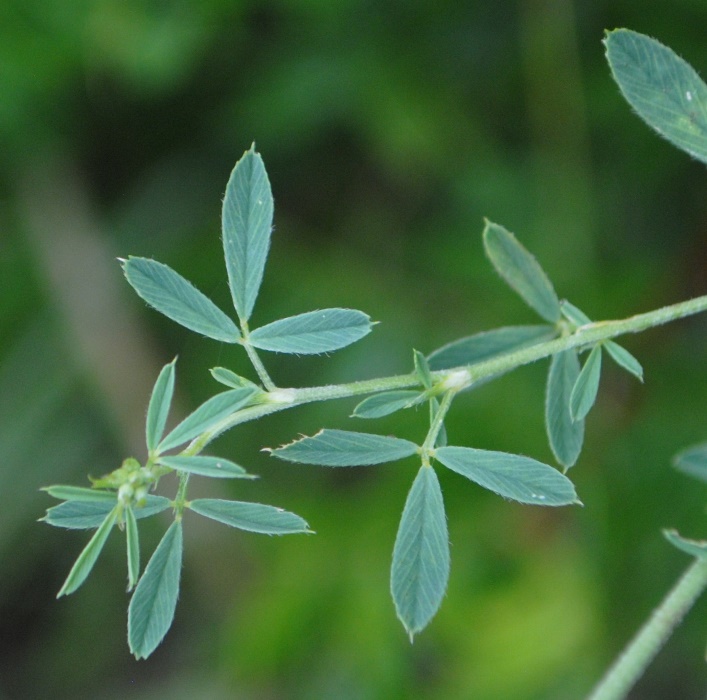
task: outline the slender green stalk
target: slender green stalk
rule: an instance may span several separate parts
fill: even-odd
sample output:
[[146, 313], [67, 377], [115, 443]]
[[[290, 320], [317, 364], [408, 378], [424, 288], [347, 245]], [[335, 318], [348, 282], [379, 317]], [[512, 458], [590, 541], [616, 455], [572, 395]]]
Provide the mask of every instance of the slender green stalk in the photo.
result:
[[[574, 333], [469, 366], [431, 372], [434, 381], [442, 381], [461, 371], [468, 371], [468, 378], [462, 384], [456, 379], [454, 389], [459, 391], [483, 379], [504, 373], [571, 348], [588, 346], [629, 333], [637, 333], [662, 324], [707, 311], [707, 295], [621, 320], [597, 322], [578, 327]], [[356, 396], [393, 390], [421, 386], [420, 379], [414, 371], [408, 374], [341, 384], [297, 389], [279, 389], [274, 391], [269, 402], [242, 409], [227, 417], [194, 440], [188, 448], [188, 454], [196, 454], [222, 433], [239, 424], [251, 421], [276, 412], [308, 403]]]
[[445, 417], [451, 406], [453, 399], [456, 395], [456, 391], [448, 391], [443, 397], [436, 412], [427, 435], [421, 449], [424, 464], [429, 464], [429, 457], [431, 452], [434, 448], [436, 440], [443, 425]]
[[174, 503], [175, 520], [177, 521], [181, 520], [186, 501], [186, 495], [190, 474], [186, 472], [179, 472], [179, 485], [177, 494]]
[[276, 386], [270, 377], [255, 348], [251, 344], [249, 340], [249, 330], [247, 322], [241, 319], [241, 331], [243, 337], [241, 343], [245, 349], [248, 356], [262, 383], [268, 391], [274, 391]]
[[593, 691], [587, 700], [623, 700], [657, 654], [684, 616], [707, 586], [707, 559], [697, 559], [691, 565], [655, 611]]

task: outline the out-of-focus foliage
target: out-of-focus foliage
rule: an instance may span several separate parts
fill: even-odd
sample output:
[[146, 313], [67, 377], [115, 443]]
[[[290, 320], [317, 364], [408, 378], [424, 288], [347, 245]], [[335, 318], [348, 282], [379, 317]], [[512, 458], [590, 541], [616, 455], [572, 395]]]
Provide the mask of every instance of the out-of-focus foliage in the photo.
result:
[[[483, 216], [505, 222], [540, 260], [562, 297], [571, 297], [594, 319], [625, 316], [705, 292], [707, 259], [706, 170], [651, 133], [622, 100], [603, 60], [602, 30], [624, 25], [659, 38], [706, 75], [705, 10], [702, 2], [608, 3], [537, 0], [520, 3], [309, 1], [7, 0], [0, 4], [0, 495], [0, 697], [109, 698], [459, 698], [524, 700], [581, 697], [686, 563], [660, 536], [660, 528], [674, 526], [687, 536], [704, 537], [703, 491], [668, 467], [671, 454], [705, 437], [705, 324], [700, 317], [625, 341], [646, 369], [645, 387], [608, 365], [597, 404], [587, 420], [586, 449], [572, 473], [585, 509], [545, 512], [493, 499], [452, 473], [441, 473], [453, 550], [450, 586], [442, 611], [412, 647], [398, 624], [387, 592], [391, 550], [413, 468], [406, 463], [343, 474], [271, 460], [259, 450], [326, 427], [344, 428], [355, 403], [315, 406], [239, 427], [219, 441], [219, 451], [264, 479], [213, 486], [201, 495], [275, 503], [305, 516], [318, 535], [293, 541], [249, 536], [195, 518], [186, 531], [182, 599], [171, 635], [149, 662], [137, 664], [125, 646], [124, 543], [113, 537], [90, 581], [71, 599], [53, 599], [85, 539], [36, 524], [49, 500], [38, 487], [105, 474], [131, 454], [143, 459], [143, 427], [149, 392], [161, 365], [180, 354], [177, 397], [183, 417], [217, 389], [207, 370], [218, 364], [253, 378], [237, 348], [199, 338], [147, 309], [125, 284], [115, 256], [142, 255], [166, 261], [223, 308], [229, 305], [218, 230], [222, 195], [231, 167], [254, 139], [267, 162], [276, 204], [272, 252], [255, 315], [258, 325], [312, 308], [359, 307], [381, 323], [366, 340], [329, 358], [268, 358], [275, 382], [295, 386], [410, 371], [412, 346], [425, 353], [456, 338], [496, 326], [536, 321], [491, 271], [482, 251]], [[450, 439], [480, 448], [507, 450], [551, 461], [542, 425], [544, 367], [528, 367], [469, 394], [447, 419]], [[640, 685], [643, 698], [702, 698], [703, 601]], [[427, 416], [412, 411], [379, 420], [375, 431], [416, 439]], [[160, 532], [146, 529], [143, 540], [154, 549]]]

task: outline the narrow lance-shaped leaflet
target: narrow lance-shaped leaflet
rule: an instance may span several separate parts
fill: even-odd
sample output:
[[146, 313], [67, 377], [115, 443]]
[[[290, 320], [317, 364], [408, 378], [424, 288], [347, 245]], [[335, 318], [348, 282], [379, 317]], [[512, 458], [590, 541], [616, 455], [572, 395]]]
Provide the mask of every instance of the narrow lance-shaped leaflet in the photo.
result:
[[441, 490], [434, 469], [423, 465], [418, 472], [406, 501], [395, 542], [391, 572], [391, 592], [398, 617], [412, 640], [415, 634], [424, 629], [439, 609], [448, 584], [450, 565], [450, 556], [446, 518]]
[[174, 616], [179, 591], [183, 544], [182, 525], [181, 521], [174, 521], [166, 532], [149, 561], [141, 578], [132, 596], [128, 610], [128, 640], [131, 651], [137, 659], [147, 658], [160, 643], [171, 626]]
[[419, 447], [410, 441], [394, 437], [340, 430], [325, 429], [311, 437], [306, 437], [284, 446], [270, 451], [273, 456], [292, 462], [334, 467], [342, 467], [379, 464], [398, 460], [417, 453]]
[[146, 421], [146, 441], [149, 452], [153, 452], [156, 448], [163, 435], [173, 396], [175, 380], [175, 359], [172, 362], [164, 366], [155, 382], [149, 403]]
[[236, 343], [240, 338], [240, 332], [236, 324], [210, 300], [183, 277], [166, 265], [146, 258], [131, 257], [123, 262], [123, 269], [127, 280], [142, 299], [155, 309], [182, 326], [216, 340], [228, 343]]
[[584, 420], [574, 421], [570, 413], [570, 397], [580, 372], [576, 349], [569, 349], [553, 355], [548, 374], [545, 411], [545, 422], [551, 448], [558, 462], [567, 469], [575, 464], [581, 451], [584, 435]]
[[504, 279], [524, 300], [532, 308], [541, 316], [551, 323], [556, 323], [561, 317], [559, 300], [549, 279], [537, 261], [518, 241], [514, 235], [501, 226], [486, 220], [483, 236], [485, 250], [494, 267]]
[[306, 521], [296, 514], [273, 506], [256, 503], [235, 501], [220, 499], [196, 499], [188, 503], [188, 507], [196, 513], [232, 527], [256, 533], [275, 535], [306, 533], [311, 532]]
[[255, 152], [254, 144], [237, 163], [228, 181], [222, 209], [222, 228], [224, 253], [229, 285], [235, 309], [242, 322], [247, 322], [252, 312], [261, 284], [270, 244], [274, 206], [270, 185], [261, 156]]
[[304, 313], [296, 316], [285, 318], [257, 328], [250, 333], [249, 340], [252, 345], [263, 350], [294, 354], [319, 354], [333, 351], [345, 347], [362, 338], [371, 331], [372, 325], [369, 316], [360, 311], [350, 309], [332, 308]]

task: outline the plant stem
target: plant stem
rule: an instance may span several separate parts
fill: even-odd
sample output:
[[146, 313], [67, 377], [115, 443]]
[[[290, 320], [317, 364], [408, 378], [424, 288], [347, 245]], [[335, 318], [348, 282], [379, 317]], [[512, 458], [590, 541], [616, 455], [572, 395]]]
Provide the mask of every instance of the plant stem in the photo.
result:
[[174, 503], [175, 520], [181, 520], [186, 500], [187, 485], [188, 485], [190, 473], [186, 472], [179, 472], [179, 485], [177, 494]]
[[665, 643], [672, 632], [707, 586], [707, 559], [697, 559], [691, 565], [655, 611], [593, 691], [587, 700], [622, 700], [628, 693], [642, 675], [647, 667]]
[[[700, 313], [707, 310], [707, 295], [620, 320], [596, 322], [578, 327], [574, 333], [499, 356], [469, 366], [431, 372], [434, 382], [443, 381], [453, 373], [463, 370], [468, 371], [469, 377], [465, 384], [455, 386], [457, 392], [483, 379], [504, 373], [571, 348], [587, 346], [629, 333], [637, 333], [668, 322]], [[221, 434], [233, 426], [263, 417], [272, 413], [315, 401], [322, 401], [419, 386], [422, 382], [415, 372], [407, 374], [334, 385], [278, 390], [287, 395], [287, 401], [279, 400], [247, 407], [227, 417], [197, 438], [189, 447], [196, 449], [195, 454]], [[246, 351], [250, 347], [246, 341]]]
[[269, 391], [275, 390], [276, 386], [270, 377], [255, 348], [251, 344], [249, 340], [249, 330], [247, 322], [241, 319], [240, 321], [242, 337], [241, 343], [245, 349], [248, 356], [254, 368], [265, 388]]
[[429, 455], [434, 450], [435, 442], [443, 425], [444, 419], [451, 406], [453, 399], [457, 392], [455, 391], [447, 391], [443, 397], [436, 412], [427, 435], [421, 449], [423, 460], [429, 464]]

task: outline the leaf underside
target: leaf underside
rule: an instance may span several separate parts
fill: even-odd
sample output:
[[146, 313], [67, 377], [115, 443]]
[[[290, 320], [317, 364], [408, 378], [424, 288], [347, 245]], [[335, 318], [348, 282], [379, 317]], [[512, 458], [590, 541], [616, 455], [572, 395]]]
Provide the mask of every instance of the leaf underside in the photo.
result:
[[[52, 526], [70, 529], [91, 529], [99, 527], [115, 505], [118, 496], [114, 493], [113, 501], [107, 502], [67, 501], [48, 509], [42, 521]], [[169, 508], [171, 504], [169, 499], [161, 496], [147, 495], [145, 506], [134, 506], [134, 514], [137, 519], [149, 517]]]
[[485, 251], [497, 271], [512, 289], [516, 291], [530, 307], [546, 320], [554, 324], [560, 319], [561, 313], [559, 300], [549, 279], [537, 261], [514, 236], [502, 226], [486, 220], [483, 236]]
[[546, 411], [545, 422], [551, 448], [558, 462], [567, 469], [575, 464], [581, 451], [584, 435], [584, 420], [573, 421], [570, 412], [570, 397], [580, 372], [580, 367], [575, 349], [569, 349], [556, 354], [552, 357], [548, 377], [546, 395]]
[[557, 336], [557, 331], [553, 326], [545, 325], [529, 325], [505, 327], [482, 332], [453, 341], [431, 353], [428, 357], [429, 365], [432, 370], [440, 370], [471, 365], [543, 342], [553, 339]]
[[348, 431], [326, 429], [311, 437], [306, 437], [272, 451], [272, 455], [285, 460], [293, 462], [334, 467], [342, 467], [378, 464], [398, 460], [414, 454], [418, 451], [418, 446], [407, 440], [386, 436]]
[[255, 503], [234, 501], [219, 499], [197, 499], [189, 503], [189, 508], [199, 514], [235, 528], [257, 533], [273, 535], [304, 533], [310, 532], [307, 522], [298, 515], [273, 506]]
[[234, 168], [228, 181], [222, 209], [222, 225], [224, 254], [232, 299], [239, 318], [246, 322], [251, 315], [261, 284], [270, 244], [274, 206], [270, 183], [261, 157], [253, 147], [243, 155]]
[[182, 527], [181, 521], [174, 521], [166, 532], [152, 556], [132, 596], [128, 611], [128, 640], [131, 651], [137, 659], [147, 658], [160, 643], [172, 624], [179, 591], [183, 544]]
[[625, 98], [643, 120], [660, 135], [698, 160], [707, 163], [707, 86], [691, 66], [671, 50], [654, 39], [626, 29], [620, 29], [609, 33], [604, 41], [608, 60], [613, 76]]
[[142, 299], [155, 309], [182, 326], [216, 340], [228, 343], [236, 343], [240, 338], [240, 333], [236, 324], [210, 300], [183, 277], [166, 265], [146, 258], [130, 257], [123, 265], [123, 270], [128, 281]]
[[435, 456], [438, 461], [448, 468], [468, 478], [483, 487], [502, 496], [525, 504], [551, 506], [560, 506], [579, 502], [572, 482], [555, 468], [524, 456], [500, 452], [462, 447], [443, 447], [436, 450]]
[[207, 400], [173, 429], [158, 445], [158, 451], [163, 452], [187, 442], [217, 423], [246, 404], [254, 393], [254, 389], [248, 387], [226, 391], [218, 394]]
[[362, 338], [370, 332], [372, 326], [369, 316], [362, 312], [350, 309], [332, 308], [302, 314], [279, 320], [253, 330], [249, 336], [251, 344], [260, 349], [276, 352], [295, 354], [321, 354], [343, 348]]
[[435, 471], [424, 465], [418, 472], [407, 498], [395, 542], [391, 572], [391, 591], [397, 614], [412, 640], [415, 634], [424, 629], [439, 609], [448, 583], [450, 564], [450, 558], [447, 525], [442, 494]]

